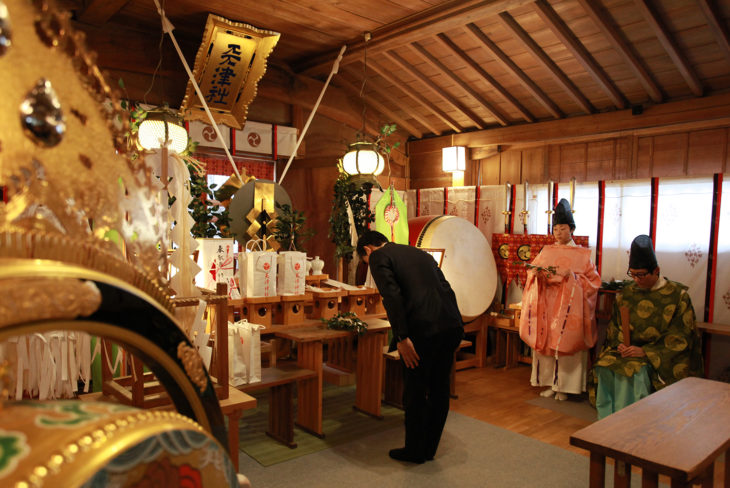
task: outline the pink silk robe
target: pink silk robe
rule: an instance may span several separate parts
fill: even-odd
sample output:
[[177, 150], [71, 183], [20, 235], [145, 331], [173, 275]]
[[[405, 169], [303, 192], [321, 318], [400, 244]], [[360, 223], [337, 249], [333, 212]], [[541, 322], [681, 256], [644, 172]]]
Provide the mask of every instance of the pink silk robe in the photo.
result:
[[561, 245], [546, 245], [531, 264], [546, 268], [550, 266], [568, 268], [573, 272], [564, 277], [555, 274], [548, 278], [544, 272], [529, 270], [523, 294], [520, 324], [520, 338], [535, 350], [545, 355], [554, 355], [556, 350], [561, 354], [573, 354], [579, 351], [588, 349], [594, 345], [597, 339], [597, 331], [595, 319], [595, 308], [598, 289], [601, 285], [601, 280], [590, 258], [590, 249], [582, 247]]

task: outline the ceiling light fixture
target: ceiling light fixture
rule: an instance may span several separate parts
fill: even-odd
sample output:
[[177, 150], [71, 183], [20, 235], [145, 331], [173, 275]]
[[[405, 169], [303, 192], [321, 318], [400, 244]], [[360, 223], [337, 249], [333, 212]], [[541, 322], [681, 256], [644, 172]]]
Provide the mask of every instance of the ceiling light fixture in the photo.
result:
[[168, 108], [163, 107], [159, 107], [148, 112], [145, 120], [141, 122], [138, 131], [138, 141], [141, 147], [147, 150], [154, 150], [166, 147], [170, 150], [180, 154], [187, 148], [188, 140], [188, 135], [179, 116]]
[[348, 145], [348, 151], [342, 158], [340, 163], [343, 171], [352, 176], [375, 176], [381, 174], [385, 166], [385, 161], [379, 150], [378, 144], [364, 140], [366, 132], [366, 106], [364, 98], [364, 91], [367, 78], [367, 44], [371, 38], [371, 34], [367, 31], [364, 35], [365, 45], [364, 43], [363, 81], [360, 92], [360, 97], [363, 103], [362, 122], [362, 126], [357, 135], [357, 142]]
[[452, 146], [442, 148], [442, 170], [445, 172], [461, 172], [465, 171], [466, 149], [464, 146]]

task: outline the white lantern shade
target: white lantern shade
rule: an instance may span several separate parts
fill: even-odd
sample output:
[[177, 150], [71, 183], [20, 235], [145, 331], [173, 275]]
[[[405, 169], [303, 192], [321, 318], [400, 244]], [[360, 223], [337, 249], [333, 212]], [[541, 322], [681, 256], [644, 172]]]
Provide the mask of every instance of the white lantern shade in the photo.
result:
[[185, 128], [178, 124], [167, 120], [162, 120], [154, 118], [146, 118], [140, 125], [138, 131], [138, 139], [140, 146], [148, 150], [156, 150], [168, 144], [169, 149], [178, 153], [182, 153], [187, 148], [188, 136]]
[[444, 172], [452, 172], [465, 171], [465, 152], [466, 148], [463, 146], [453, 146], [449, 147], [442, 148], [442, 168]]
[[351, 175], [357, 175], [359, 174], [370, 175], [368, 174], [377, 175], [381, 174], [384, 168], [384, 160], [382, 156], [376, 149], [375, 145], [371, 143], [358, 142], [350, 145], [349, 150], [344, 156], [342, 160], [342, 166], [344, 171]]

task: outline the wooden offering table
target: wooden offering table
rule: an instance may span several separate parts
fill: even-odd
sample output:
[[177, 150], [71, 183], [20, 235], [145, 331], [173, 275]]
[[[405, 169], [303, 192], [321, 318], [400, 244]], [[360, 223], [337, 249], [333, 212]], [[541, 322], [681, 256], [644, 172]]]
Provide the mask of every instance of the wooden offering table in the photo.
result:
[[[354, 336], [354, 332], [328, 329], [324, 325], [276, 330], [275, 335], [279, 338], [291, 340], [298, 343], [297, 367], [312, 370], [317, 374], [314, 378], [298, 381], [298, 397], [297, 426], [319, 437], [325, 437], [322, 428], [323, 345], [325, 342]], [[381, 419], [381, 403], [383, 372], [382, 352], [390, 324], [385, 320], [372, 317], [362, 317], [368, 325], [368, 332], [358, 337], [356, 375], [356, 398], [354, 409]]]
[[724, 487], [730, 487], [730, 470], [728, 466], [728, 453], [730, 449], [730, 384], [695, 377], [683, 379], [613, 414], [574, 433], [570, 438], [570, 444], [590, 451], [590, 488], [604, 488], [606, 456], [615, 459], [614, 478], [614, 487], [630, 487], [631, 465], [642, 468], [642, 487], [658, 487], [658, 476], [662, 474], [671, 477], [671, 488], [691, 487], [693, 483], [702, 483], [703, 487], [713, 487], [714, 462], [724, 453], [725, 457]]
[[322, 428], [322, 397], [323, 375], [323, 341], [350, 336], [350, 332], [327, 329], [324, 325], [278, 331], [274, 334], [279, 338], [291, 340], [298, 343], [297, 365], [299, 368], [313, 370], [316, 374], [314, 378], [298, 381], [298, 404], [296, 425], [314, 435], [323, 438], [324, 434]]

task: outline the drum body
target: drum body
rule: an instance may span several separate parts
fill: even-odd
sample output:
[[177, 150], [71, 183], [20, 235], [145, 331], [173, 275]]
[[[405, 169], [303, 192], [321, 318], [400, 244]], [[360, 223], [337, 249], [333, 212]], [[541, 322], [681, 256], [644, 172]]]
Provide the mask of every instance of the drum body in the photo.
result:
[[434, 250], [435, 258], [440, 254], [437, 250], [443, 250], [441, 269], [454, 290], [463, 319], [468, 322], [485, 312], [493, 300], [497, 287], [497, 275], [496, 264], [488, 241], [479, 229], [470, 222], [462, 218], [448, 215], [422, 216], [409, 219], [409, 245], [426, 250]]
[[119, 404], [73, 400], [5, 402], [0, 413], [0, 431], [2, 435], [5, 466], [0, 472], [3, 486], [82, 487], [116, 486], [122, 488], [138, 486], [196, 486], [237, 487], [238, 483], [235, 470], [225, 449], [198, 424], [179, 413], [155, 410], [141, 410]]

